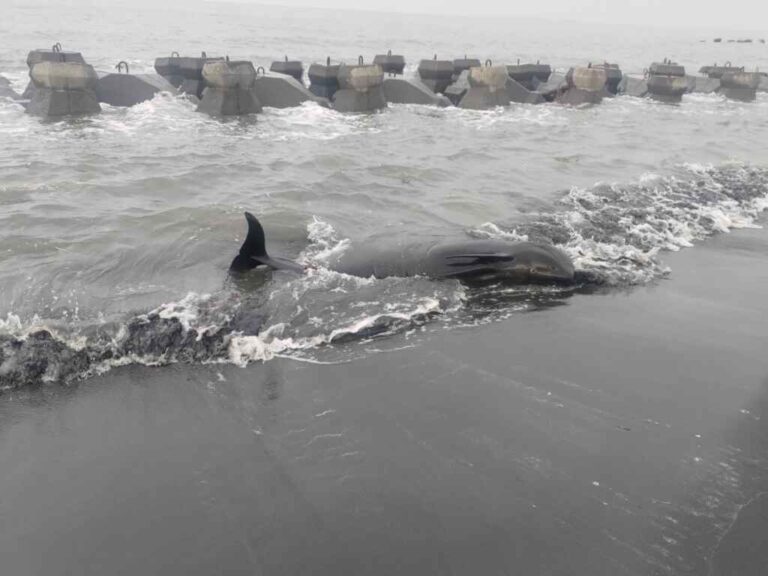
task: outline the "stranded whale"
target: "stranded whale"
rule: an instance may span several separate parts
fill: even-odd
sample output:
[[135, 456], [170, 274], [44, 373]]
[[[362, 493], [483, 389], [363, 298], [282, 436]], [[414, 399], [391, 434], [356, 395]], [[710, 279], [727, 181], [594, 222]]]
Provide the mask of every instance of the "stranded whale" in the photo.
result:
[[[467, 240], [454, 242], [436, 242], [410, 245], [388, 250], [364, 250], [345, 255], [330, 267], [336, 271], [356, 276], [381, 278], [422, 276], [438, 279], [458, 279], [465, 282], [478, 282], [501, 281], [515, 283], [550, 283], [569, 284], [574, 282], [574, 267], [568, 256], [553, 246], [526, 242], [512, 242], [500, 240]], [[261, 266], [266, 266], [275, 269], [303, 272], [304, 266], [290, 260], [267, 255], [264, 230], [256, 217], [246, 212], [248, 235], [229, 270], [243, 272]]]

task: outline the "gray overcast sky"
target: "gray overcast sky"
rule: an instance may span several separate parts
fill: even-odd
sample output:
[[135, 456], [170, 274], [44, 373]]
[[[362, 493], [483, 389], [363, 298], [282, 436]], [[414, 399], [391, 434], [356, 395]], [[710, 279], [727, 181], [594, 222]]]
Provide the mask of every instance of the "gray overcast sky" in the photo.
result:
[[729, 0], [725, 1], [705, 0], [532, 0], [515, 2], [510, 0], [385, 0], [381, 1], [365, 0], [234, 0], [240, 2], [294, 6], [310, 6], [324, 8], [345, 8], [384, 11], [430, 13], [440, 11], [453, 14], [491, 14], [540, 17], [566, 17], [570, 19], [622, 23], [653, 24], [677, 27], [697, 27], [752, 30], [758, 32], [765, 30], [768, 37], [768, 0]]

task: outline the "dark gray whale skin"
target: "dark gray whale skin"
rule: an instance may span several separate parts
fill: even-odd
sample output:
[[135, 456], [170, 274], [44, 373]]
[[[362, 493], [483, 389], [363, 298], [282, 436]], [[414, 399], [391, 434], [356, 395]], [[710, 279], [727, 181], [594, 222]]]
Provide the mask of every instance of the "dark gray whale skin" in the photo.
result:
[[[465, 240], [465, 241], [412, 244], [391, 249], [365, 249], [346, 254], [330, 266], [333, 270], [355, 276], [382, 278], [423, 276], [436, 279], [457, 279], [467, 283], [506, 282], [519, 284], [536, 283], [570, 284], [574, 282], [574, 267], [569, 257], [560, 250], [552, 246], [527, 242], [509, 242], [501, 240]], [[229, 269], [235, 272], [242, 272], [264, 265], [276, 269], [286, 269], [298, 272], [305, 271], [302, 266], [289, 260], [270, 257], [265, 250], [265, 238], [262, 226], [252, 214], [246, 213], [249, 229], [248, 236]]]

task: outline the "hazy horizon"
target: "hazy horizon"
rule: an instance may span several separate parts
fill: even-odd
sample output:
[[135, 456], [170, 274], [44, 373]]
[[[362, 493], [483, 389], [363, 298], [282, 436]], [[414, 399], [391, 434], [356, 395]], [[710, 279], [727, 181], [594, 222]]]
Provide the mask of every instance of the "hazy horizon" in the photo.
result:
[[[512, 4], [499, 0], [475, 0], [470, 6], [457, 0], [391, 0], [385, 4], [376, 2], [361, 2], [357, 0], [196, 0], [167, 0], [161, 4], [153, 0], [54, 0], [59, 7], [85, 5], [109, 8], [128, 4], [132, 6], [149, 6], [157, 8], [180, 7], [211, 3], [293, 7], [301, 9], [345, 10], [399, 14], [524, 18], [592, 23], [608, 25], [624, 25], [693, 30], [698, 30], [715, 36], [748, 31], [754, 39], [768, 38], [768, 4], [758, 4], [752, 0], [733, 0], [726, 4], [700, 4], [691, 0], [547, 0], [541, 2]], [[53, 0], [11, 0], [10, 7], [25, 7], [50, 4]], [[764, 26], [755, 27], [754, 22], [767, 22]]]
[[442, 14], [454, 16], [492, 16], [571, 20], [575, 22], [603, 23], [609, 25], [633, 24], [659, 27], [730, 31], [749, 31], [768, 36], [768, 27], [755, 28], [753, 22], [768, 19], [768, 4], [757, 5], [751, 0], [734, 0], [726, 4], [716, 4], [702, 5], [692, 0], [573, 0], [550, 0], [522, 5], [494, 0], [475, 0], [469, 9], [467, 3], [454, 0], [391, 0], [385, 5], [373, 2], [365, 3], [354, 0], [202, 0], [209, 2], [280, 6], [301, 8], [334, 9], [410, 14]]

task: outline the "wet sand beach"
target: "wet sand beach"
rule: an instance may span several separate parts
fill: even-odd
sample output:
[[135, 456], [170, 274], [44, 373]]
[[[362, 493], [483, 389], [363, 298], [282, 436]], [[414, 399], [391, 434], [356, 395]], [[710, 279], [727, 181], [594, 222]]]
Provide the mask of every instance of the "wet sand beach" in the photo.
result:
[[768, 528], [765, 493], [768, 485], [768, 303], [768, 234], [763, 230], [739, 230], [664, 258], [674, 271], [669, 278], [645, 286], [575, 295], [557, 307], [512, 315], [502, 322], [386, 338], [389, 351], [330, 366], [280, 359], [243, 368], [222, 365], [119, 368], [70, 388], [48, 387], [7, 392], [0, 399], [0, 557], [6, 574], [165, 574], [551, 574], [555, 575], [762, 574], [768, 557], [760, 540]]

